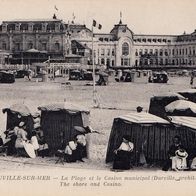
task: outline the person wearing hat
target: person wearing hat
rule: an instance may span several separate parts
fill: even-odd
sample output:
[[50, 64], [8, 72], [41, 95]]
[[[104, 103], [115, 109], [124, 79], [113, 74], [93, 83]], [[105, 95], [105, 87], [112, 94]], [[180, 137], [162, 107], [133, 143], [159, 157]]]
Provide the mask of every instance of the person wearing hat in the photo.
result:
[[172, 161], [173, 157], [177, 156], [176, 155], [176, 151], [180, 149], [185, 149], [183, 145], [181, 143], [181, 139], [177, 134], [173, 139], [173, 144], [169, 147], [168, 154], [168, 158], [165, 162], [162, 169], [164, 171], [168, 171], [172, 166]]
[[34, 129], [32, 132], [32, 134], [30, 142], [32, 144], [36, 154], [37, 156], [37, 151], [39, 148], [39, 146], [36, 132]]
[[143, 107], [139, 106], [136, 108], [136, 109], [138, 113], [142, 112], [143, 111]]
[[25, 124], [24, 122], [20, 122], [19, 125], [19, 129], [16, 130], [16, 134], [17, 138], [15, 142], [15, 147], [17, 151], [18, 156], [20, 154], [21, 154], [24, 148], [24, 142], [28, 141], [27, 140], [27, 132], [25, 130]]
[[43, 159], [45, 156], [49, 156], [49, 147], [44, 138], [45, 137], [41, 137], [39, 141], [39, 142], [38, 156], [41, 156]]
[[4, 146], [7, 146], [7, 155], [12, 155], [16, 153], [15, 142], [17, 138], [16, 133], [19, 128], [20, 127], [14, 126], [16, 127], [13, 127], [9, 129], [4, 132], [6, 135], [4, 142]]
[[74, 137], [74, 139], [68, 142], [68, 143], [65, 148], [64, 152], [65, 156], [64, 157], [65, 161], [69, 163], [74, 162], [76, 162], [78, 160], [78, 156], [77, 147], [78, 146], [76, 137]]
[[124, 135], [122, 141], [121, 146], [120, 144], [119, 148], [114, 151], [115, 155], [113, 165], [113, 169], [116, 170], [127, 170], [131, 168], [131, 155], [133, 151], [134, 147], [134, 145], [131, 141], [131, 139], [129, 135]]
[[76, 159], [79, 161], [84, 162], [83, 158], [87, 157], [87, 152], [86, 145], [87, 147], [87, 142], [85, 134], [89, 133], [88, 132], [86, 128], [84, 127], [78, 126], [74, 126], [74, 128], [76, 132], [75, 138], [77, 143], [76, 154]]
[[187, 160], [186, 160], [188, 156], [188, 153], [183, 149], [179, 149], [175, 152], [175, 156], [171, 157], [172, 161], [172, 170], [176, 170], [175, 171], [187, 169]]

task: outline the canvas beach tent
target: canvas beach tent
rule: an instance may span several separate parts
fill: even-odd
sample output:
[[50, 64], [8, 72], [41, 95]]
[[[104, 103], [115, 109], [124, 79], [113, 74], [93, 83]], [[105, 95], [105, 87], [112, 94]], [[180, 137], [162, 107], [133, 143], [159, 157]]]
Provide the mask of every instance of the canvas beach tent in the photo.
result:
[[186, 89], [188, 90], [179, 91], [178, 93], [188, 99], [188, 100], [193, 102], [196, 103], [196, 89]]
[[151, 114], [153, 114], [157, 116], [162, 117], [164, 118], [166, 115], [165, 106], [166, 106], [172, 102], [178, 100], [186, 100], [184, 99], [186, 98], [181, 95], [177, 93], [171, 92], [167, 92], [169, 93], [161, 93], [156, 95], [152, 97], [151, 97], [150, 101], [149, 112]]
[[75, 131], [74, 126], [88, 126], [89, 124], [89, 114], [90, 114], [89, 110], [85, 109], [80, 106], [77, 106], [67, 102], [64, 103], [58, 103], [46, 105], [38, 107], [38, 110], [42, 111], [41, 112], [41, 128], [43, 131], [44, 137], [50, 149], [54, 152], [58, 149], [62, 147], [63, 142], [66, 143], [73, 139], [76, 134], [76, 129]]
[[172, 123], [177, 127], [178, 131], [178, 135], [180, 136], [183, 146], [187, 149], [189, 156], [190, 159], [196, 157], [196, 117], [178, 116], [169, 116], [171, 123]]
[[189, 116], [196, 117], [196, 103], [190, 101], [184, 100], [177, 100], [169, 104], [165, 107], [165, 112], [166, 110], [167, 115], [176, 116]]
[[131, 135], [131, 140], [134, 144], [133, 159], [133, 164], [138, 166], [140, 154], [143, 153], [148, 163], [149, 162], [158, 162], [167, 159], [167, 152], [172, 141], [172, 138], [174, 134], [174, 129], [170, 123], [164, 119], [148, 113], [140, 112], [142, 113], [131, 113], [114, 119], [112, 128], [108, 144], [106, 159], [106, 163], [113, 161], [114, 157], [114, 150], [118, 148], [121, 144], [123, 135]]
[[33, 118], [29, 109], [26, 105], [22, 104], [14, 104], [7, 108], [2, 109], [3, 113], [7, 113], [7, 122], [6, 129], [8, 129], [19, 125], [19, 124], [22, 120], [26, 125], [26, 130], [28, 133], [30, 135], [34, 125]]

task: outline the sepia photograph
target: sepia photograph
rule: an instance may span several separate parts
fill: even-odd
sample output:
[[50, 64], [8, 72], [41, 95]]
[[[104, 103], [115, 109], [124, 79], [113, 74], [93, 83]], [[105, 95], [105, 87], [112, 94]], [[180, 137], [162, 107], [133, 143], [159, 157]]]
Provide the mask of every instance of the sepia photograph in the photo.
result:
[[0, 0], [0, 173], [0, 193], [10, 195], [70, 195], [100, 195], [105, 194], [112, 195], [125, 194], [157, 196], [165, 195], [192, 196], [195, 190], [194, 185], [196, 178], [196, 30], [196, 0], [120, 0], [41, 0]]

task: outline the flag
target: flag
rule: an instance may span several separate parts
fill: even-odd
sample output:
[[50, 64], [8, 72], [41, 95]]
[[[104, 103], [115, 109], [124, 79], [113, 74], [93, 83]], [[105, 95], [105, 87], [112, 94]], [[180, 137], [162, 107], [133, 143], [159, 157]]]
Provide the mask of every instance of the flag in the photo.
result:
[[93, 22], [93, 27], [98, 27], [96, 28], [101, 29], [102, 27], [102, 25], [97, 23], [94, 19]]
[[59, 11], [58, 10], [58, 9], [55, 4], [55, 8], [54, 6], [55, 10]]
[[73, 14], [72, 17], [73, 15], [73, 20], [75, 20], [76, 16], [75, 18], [74, 12]]
[[73, 18], [71, 22], [73, 25], [74, 23], [74, 21], [76, 17], [75, 16], [73, 12], [72, 17]]

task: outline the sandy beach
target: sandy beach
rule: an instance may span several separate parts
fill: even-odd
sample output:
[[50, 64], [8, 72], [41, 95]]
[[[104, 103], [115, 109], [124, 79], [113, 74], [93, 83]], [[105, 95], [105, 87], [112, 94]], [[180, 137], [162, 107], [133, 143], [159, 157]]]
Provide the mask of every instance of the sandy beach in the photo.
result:
[[[44, 104], [50, 103], [63, 102], [65, 100], [74, 104], [80, 105], [90, 110], [90, 124], [93, 128], [101, 133], [99, 135], [95, 133], [91, 135], [90, 150], [90, 160], [85, 159], [85, 163], [64, 164], [59, 167], [78, 168], [104, 169], [108, 170], [110, 166], [105, 164], [105, 158], [108, 140], [114, 118], [128, 113], [132, 111], [136, 111], [136, 107], [140, 106], [144, 107], [144, 112], [148, 111], [150, 101], [150, 97], [158, 93], [169, 92], [176, 92], [180, 90], [189, 89], [190, 87], [189, 83], [190, 77], [170, 77], [168, 84], [142, 83], [122, 83], [112, 82], [107, 86], [96, 86], [98, 100], [101, 108], [93, 108], [92, 91], [93, 87], [86, 85], [90, 82], [84, 81], [71, 81], [71, 86], [63, 86], [62, 83], [67, 80], [64, 78], [56, 78], [55, 81], [50, 81], [46, 83], [40, 82], [35, 82], [35, 80], [29, 81], [24, 81], [24, 79], [16, 79], [15, 84], [0, 84], [0, 108], [3, 109], [15, 103], [23, 103], [28, 106], [31, 112], [37, 111], [37, 107]], [[1, 170], [6, 168], [13, 169], [26, 169], [43, 167], [57, 167], [54, 157], [41, 159], [41, 158], [34, 159], [10, 157], [0, 157]], [[3, 131], [6, 127], [6, 115], [1, 112], [0, 115], [1, 125], [0, 130]]]

